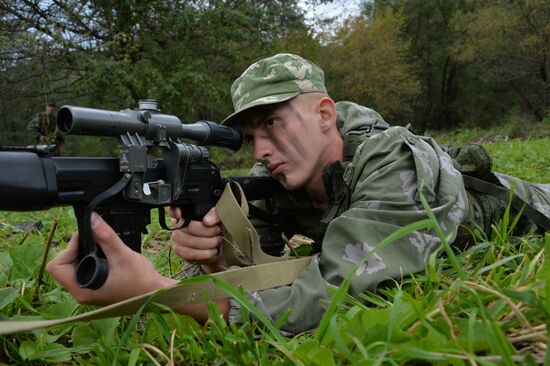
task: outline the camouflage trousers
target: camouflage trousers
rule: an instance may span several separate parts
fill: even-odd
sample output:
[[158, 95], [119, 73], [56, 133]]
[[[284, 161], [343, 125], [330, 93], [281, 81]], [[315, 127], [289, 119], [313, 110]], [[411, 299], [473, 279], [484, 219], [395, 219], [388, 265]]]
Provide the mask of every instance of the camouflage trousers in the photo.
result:
[[[479, 192], [471, 189], [467, 189], [467, 193], [469, 202], [469, 208], [467, 217], [458, 233], [455, 245], [459, 247], [464, 247], [471, 239], [470, 230], [478, 229], [484, 233], [490, 240], [492, 232], [492, 226], [502, 218], [508, 204], [508, 202], [491, 195]], [[550, 218], [550, 184], [540, 184], [528, 182], [511, 176], [499, 173], [494, 173], [501, 185], [509, 190], [513, 188], [513, 193], [530, 205], [544, 216]], [[536, 223], [529, 219], [526, 215], [522, 215], [515, 228], [514, 234], [520, 235], [539, 230]], [[512, 218], [518, 214], [518, 210], [511, 208], [511, 214]]]

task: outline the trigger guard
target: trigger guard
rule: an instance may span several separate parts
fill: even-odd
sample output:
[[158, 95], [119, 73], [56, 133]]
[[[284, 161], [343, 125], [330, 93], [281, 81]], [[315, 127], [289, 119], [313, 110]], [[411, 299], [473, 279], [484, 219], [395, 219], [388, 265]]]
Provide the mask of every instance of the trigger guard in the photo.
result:
[[165, 213], [162, 207], [158, 207], [159, 219], [159, 223], [162, 228], [169, 231], [173, 231], [182, 229], [186, 228], [189, 224], [191, 220], [187, 218], [185, 218], [183, 223], [181, 226], [172, 228], [167, 226], [165, 219]]

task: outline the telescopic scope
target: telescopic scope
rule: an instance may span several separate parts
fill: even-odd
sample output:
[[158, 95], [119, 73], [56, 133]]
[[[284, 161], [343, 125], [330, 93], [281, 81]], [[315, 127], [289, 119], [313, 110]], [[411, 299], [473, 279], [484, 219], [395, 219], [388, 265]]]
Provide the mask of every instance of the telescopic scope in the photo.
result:
[[182, 124], [178, 117], [160, 113], [156, 108], [156, 102], [152, 100], [141, 100], [139, 104], [140, 108], [136, 110], [127, 109], [119, 111], [113, 111], [73, 106], [64, 106], [60, 108], [57, 117], [58, 129], [65, 134], [75, 134], [95, 136], [110, 136], [117, 137], [127, 133], [136, 134], [157, 142], [169, 138], [175, 139], [182, 138], [191, 139], [199, 144], [204, 145], [224, 147], [234, 151], [238, 150], [242, 146], [243, 136], [242, 130], [226, 126], [222, 126], [213, 122], [205, 121], [199, 121], [192, 124]]

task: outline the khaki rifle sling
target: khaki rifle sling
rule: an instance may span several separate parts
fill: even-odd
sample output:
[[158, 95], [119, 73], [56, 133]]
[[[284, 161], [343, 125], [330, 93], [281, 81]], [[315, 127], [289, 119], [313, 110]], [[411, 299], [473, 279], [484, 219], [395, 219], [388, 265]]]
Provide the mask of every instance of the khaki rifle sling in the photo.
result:
[[[311, 261], [311, 257], [307, 257], [285, 260], [265, 254], [260, 247], [257, 234], [247, 217], [248, 206], [244, 198], [241, 204], [238, 203], [229, 185], [227, 185], [216, 207], [223, 224], [227, 241], [224, 243], [223, 250], [229, 265], [248, 265], [248, 267], [231, 269], [211, 275], [230, 284], [234, 287], [242, 286], [248, 291], [252, 292], [285, 285], [292, 283], [295, 279]], [[157, 291], [132, 298], [95, 310], [64, 319], [46, 320], [0, 321], [0, 335], [8, 334], [63, 324], [78, 321], [86, 321], [134, 314], [147, 303], [154, 302], [173, 308], [204, 302], [205, 297], [213, 301], [229, 296], [211, 281], [206, 281], [187, 283], [183, 282]], [[245, 197], [240, 186], [236, 185], [241, 197]]]

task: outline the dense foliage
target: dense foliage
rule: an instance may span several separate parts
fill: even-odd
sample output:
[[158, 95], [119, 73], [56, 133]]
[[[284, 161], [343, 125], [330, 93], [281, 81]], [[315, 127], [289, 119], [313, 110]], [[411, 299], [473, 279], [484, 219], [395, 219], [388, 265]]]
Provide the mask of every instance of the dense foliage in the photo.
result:
[[[362, 2], [362, 12], [344, 22], [317, 24], [307, 19], [306, 9], [333, 2], [345, 9], [346, 0], [277, 1], [231, 0], [138, 1], [134, 0], [99, 1], [79, 0], [28, 0], [4, 1], [0, 3], [0, 126], [0, 144], [25, 144], [33, 141], [24, 128], [34, 114], [44, 109], [45, 103], [72, 104], [111, 109], [134, 107], [138, 98], [157, 98], [164, 112], [177, 115], [186, 122], [202, 119], [219, 120], [232, 110], [229, 91], [232, 80], [253, 61], [276, 52], [295, 52], [313, 60], [325, 69], [329, 91], [338, 100], [352, 100], [376, 109], [393, 124], [413, 123], [417, 130], [450, 129], [459, 125], [484, 126], [510, 117], [519, 125], [544, 118], [548, 114], [549, 87], [550, 2], [542, 0], [508, 0], [486, 1], [454, 0], [375, 0]], [[108, 150], [96, 139], [68, 140], [69, 153], [105, 154]]]
[[[163, 112], [177, 115], [184, 121], [203, 119], [219, 120], [230, 108], [229, 86], [234, 78], [249, 64], [267, 53], [276, 52], [276, 43], [289, 35], [290, 30], [299, 30], [305, 27], [296, 2], [278, 1], [212, 1], [194, 0], [174, 2], [168, 1], [101, 1], [65, 0], [50, 2], [26, 0], [14, 2], [2, 2], [0, 6], [0, 46], [3, 50], [0, 65], [4, 76], [0, 82], [1, 124], [23, 142], [26, 122], [48, 102], [91, 106], [108, 109], [134, 108], [138, 99], [153, 98], [160, 100]], [[2, 143], [15, 140], [10, 135], [3, 135]]]

